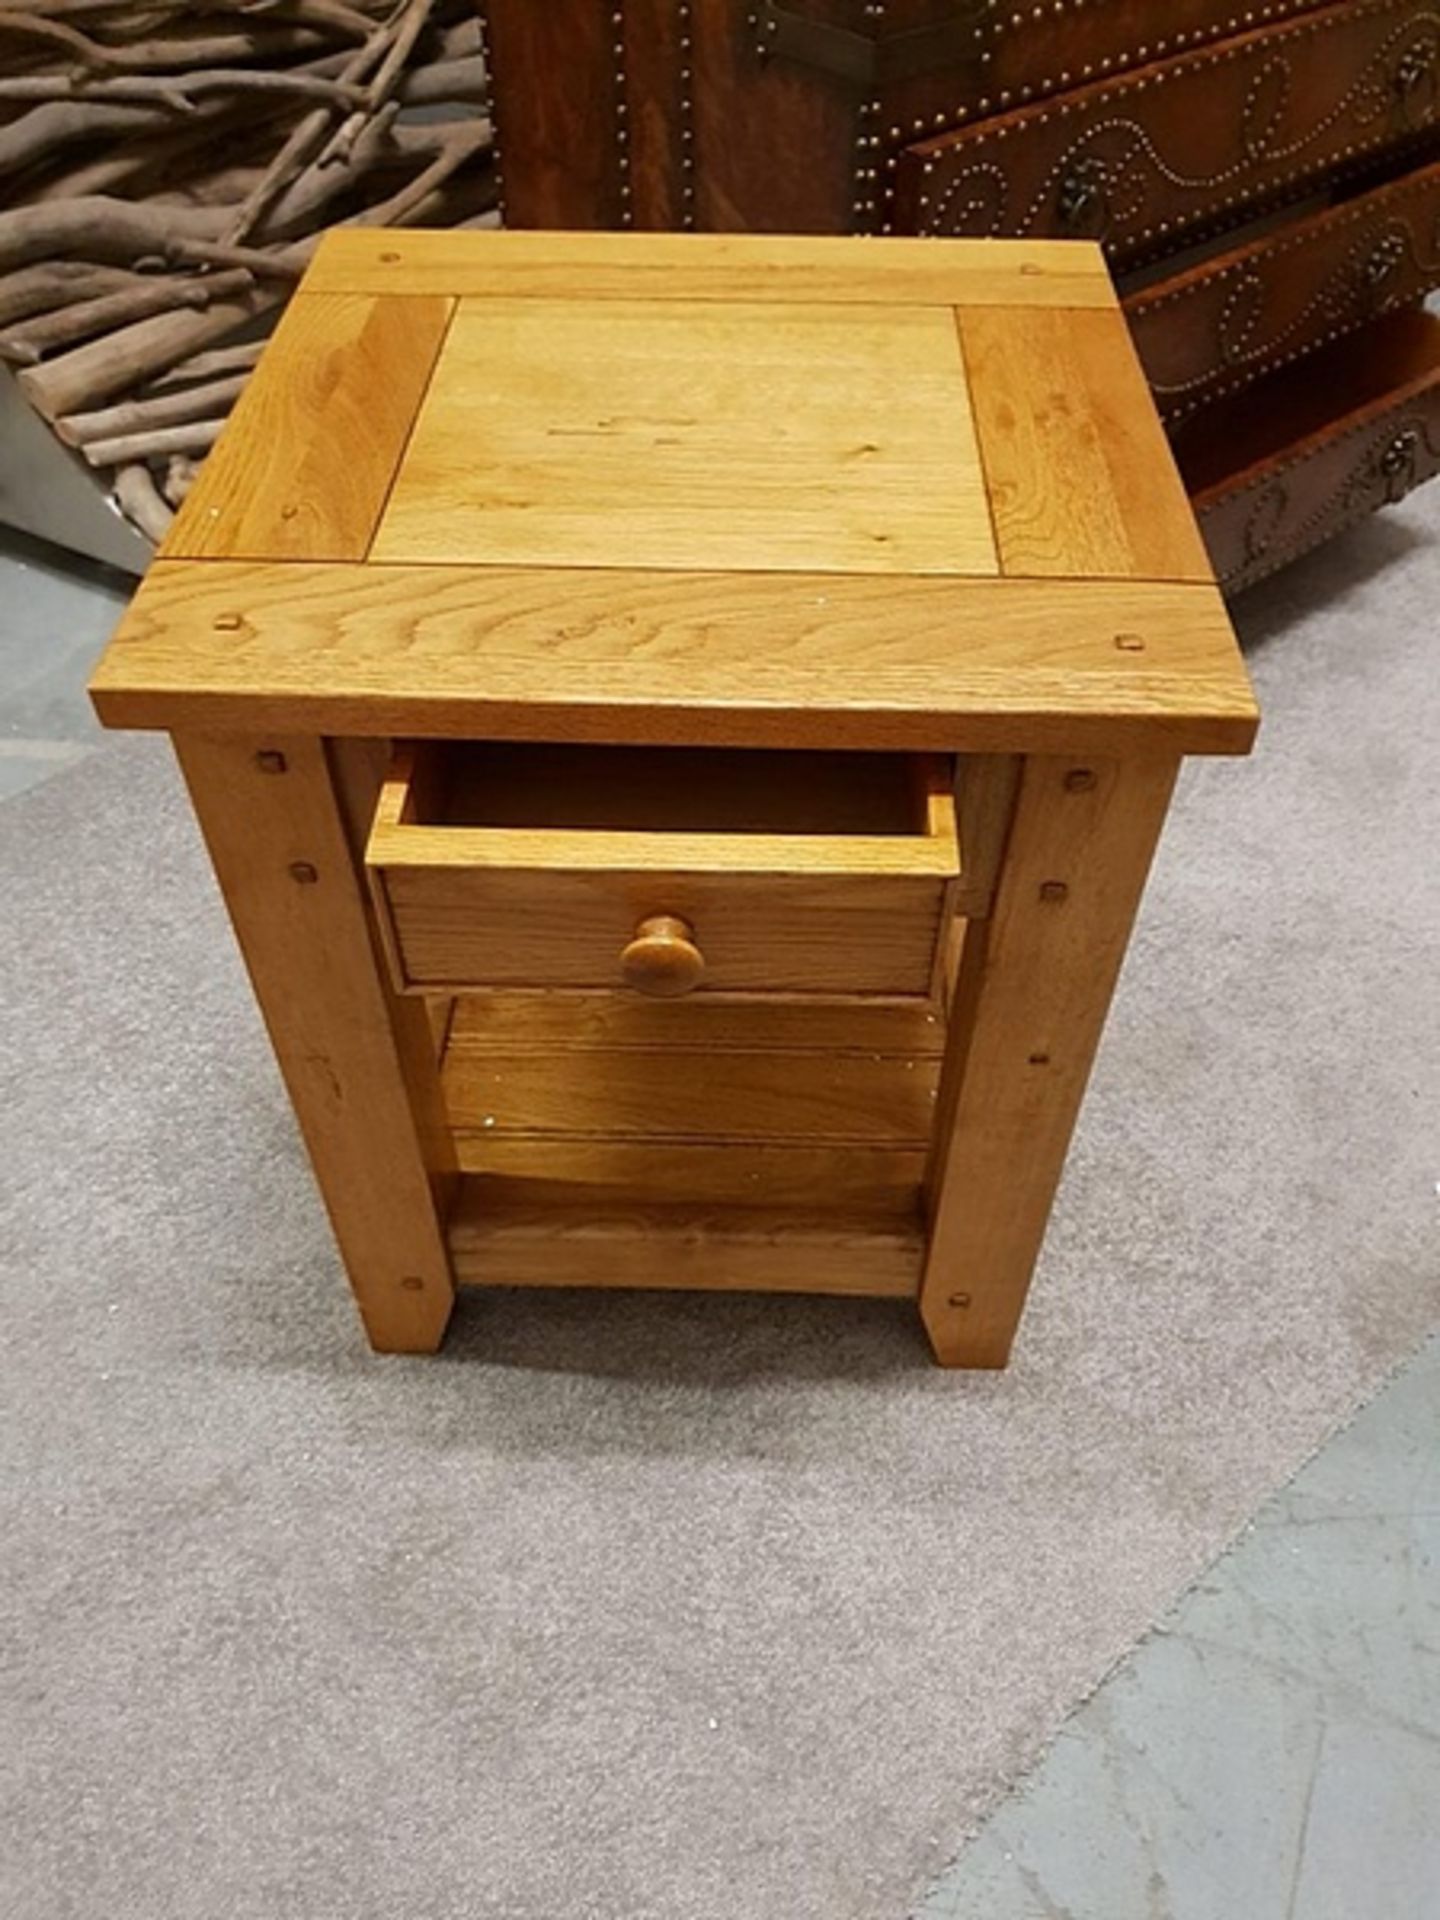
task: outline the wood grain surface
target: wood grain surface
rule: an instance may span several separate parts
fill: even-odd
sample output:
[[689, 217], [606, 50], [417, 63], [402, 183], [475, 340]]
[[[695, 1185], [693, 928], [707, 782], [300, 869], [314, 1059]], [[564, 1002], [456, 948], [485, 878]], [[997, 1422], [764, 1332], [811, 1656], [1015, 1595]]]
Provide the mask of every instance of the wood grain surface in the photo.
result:
[[610, 300], [602, 321], [581, 301], [462, 299], [371, 550], [375, 561], [579, 568], [610, 565], [687, 570], [746, 568], [914, 573], [994, 573], [997, 563], [953, 319], [945, 308]]
[[842, 237], [748, 234], [453, 232], [441, 230], [379, 231], [338, 227], [325, 235], [302, 283], [306, 292], [516, 299], [727, 301], [805, 303], [1114, 307], [1116, 298], [1099, 246], [1087, 241], [942, 241], [889, 238], [880, 246]]
[[[514, 1197], [531, 1205], [550, 1195], [564, 1204], [669, 1200], [820, 1208], [842, 1193], [850, 1204], [913, 1216], [924, 1171], [944, 1030], [934, 1006], [774, 1002], [643, 1002], [625, 997], [530, 993], [476, 995], [457, 1001], [447, 1041], [444, 1089], [461, 1169], [505, 1178]], [[693, 1087], [673, 1087], [660, 1104], [644, 1096], [677, 1056], [695, 1064]], [[867, 1082], [881, 1091], [883, 1121], [872, 1125], [856, 1103]], [[629, 1093], [618, 1120], [597, 1093], [613, 1075]], [[745, 1101], [727, 1091], [732, 1062], [753, 1091]], [[577, 1097], [557, 1101], [562, 1086]]]
[[444, 1071], [445, 1095], [456, 1131], [468, 1134], [567, 1136], [599, 1140], [733, 1141], [808, 1146], [839, 1144], [924, 1148], [929, 1139], [939, 1059], [845, 1048], [830, 1054], [673, 1044], [666, 1048], [482, 1051], [471, 1042], [448, 1048]]
[[451, 1248], [461, 1283], [745, 1288], [914, 1295], [923, 1245], [918, 1209], [942, 1040], [935, 1008], [655, 1002], [529, 993], [477, 996], [458, 1001], [446, 1051], [444, 1087], [461, 1164], [469, 1175], [451, 1228]]
[[[874, 774], [893, 776], [873, 787], [877, 832], [825, 830], [830, 812], [846, 828], [864, 827], [866, 782], [858, 770], [847, 785], [862, 798], [858, 818], [843, 787], [844, 761], [821, 755], [806, 787], [805, 755], [660, 755], [661, 780], [647, 782], [645, 754], [575, 752], [573, 767], [542, 749], [497, 754], [516, 790], [497, 793], [485, 778], [485, 750], [420, 743], [402, 748], [380, 795], [365, 858], [402, 990], [513, 985], [598, 988], [634, 985], [633, 943], [651, 920], [683, 922], [686, 948], [700, 952], [693, 992], [927, 993], [947, 900], [961, 870], [950, 762], [941, 755], [866, 761]], [[545, 825], [451, 825], [445, 793], [476, 798], [505, 817]], [[709, 810], [716, 818], [775, 825], [778, 831], [697, 831]], [[648, 829], [617, 830], [603, 823], [614, 817], [648, 822]]]
[[[886, 242], [749, 234], [348, 234], [329, 242], [94, 680], [97, 705], [107, 724], [599, 741], [1018, 751], [1245, 752], [1256, 716], [1242, 662], [1111, 293], [1070, 308], [1046, 303], [1055, 286], [1099, 288], [1104, 265], [1088, 243]], [[387, 295], [326, 279], [333, 268], [396, 289]]]
[[486, 1175], [486, 1193], [497, 1193], [503, 1204], [587, 1208], [599, 1198], [618, 1207], [668, 1202], [820, 1212], [840, 1196], [861, 1213], [913, 1221], [918, 1210], [927, 1156], [926, 1145], [879, 1145], [829, 1141], [816, 1145], [734, 1139], [712, 1141], [580, 1138], [547, 1134], [465, 1130], [455, 1133], [456, 1156], [463, 1173]]
[[1256, 730], [1257, 711], [1224, 604], [1213, 586], [1115, 581], [914, 579], [898, 593], [893, 579], [862, 575], [673, 574], [369, 566], [284, 566], [157, 561], [90, 683], [106, 724], [258, 730], [277, 725], [340, 734], [973, 750], [1246, 752]]
[[889, 1055], [905, 1059], [934, 1056], [943, 1052], [944, 1034], [938, 1010], [934, 1005], [752, 1001], [741, 1004], [687, 1000], [661, 1004], [613, 994], [573, 995], [534, 991], [475, 995], [456, 1001], [447, 1044], [457, 1054], [601, 1051], [628, 1049], [662, 1053], [673, 1046], [709, 1050], [832, 1055], [847, 1052]]
[[930, 992], [948, 887], [943, 878], [879, 872], [737, 873], [635, 868], [606, 871], [558, 865], [537, 868], [388, 866], [372, 870], [393, 931], [399, 987], [419, 992], [514, 986], [620, 990], [626, 981], [624, 954], [642, 922], [659, 915], [687, 921], [705, 963], [697, 993], [925, 996]]
[[[627, 997], [530, 993], [482, 994], [457, 1000], [448, 1035], [444, 1085], [459, 1164], [465, 1172], [486, 1175], [471, 1203], [530, 1212], [552, 1206], [579, 1211], [687, 1202], [696, 1207], [757, 1207], [819, 1214], [843, 1195], [846, 1208], [914, 1226], [924, 1172], [944, 1032], [936, 1007], [778, 1002], [646, 1002]], [[878, 1089], [879, 1124], [863, 1109]], [[613, 1081], [623, 1092], [613, 1107], [603, 1091]], [[672, 1071], [677, 1057], [688, 1066], [683, 1080]]]
[[1126, 328], [1118, 313], [988, 309], [958, 315], [1003, 571], [1021, 576], [1110, 577], [1209, 581], [1212, 571]]
[[[603, 752], [410, 741], [397, 748], [378, 793], [365, 858], [377, 868], [670, 875], [677, 872], [848, 880], [884, 876], [955, 879], [960, 859], [952, 763], [941, 755], [883, 756], [610, 749]], [[473, 818], [466, 805], [478, 788], [499, 817]], [[484, 765], [493, 752], [505, 791], [492, 793]], [[660, 779], [646, 779], [652, 760], [660, 768]]]
[[950, 1365], [1004, 1366], [1048, 1222], [1052, 1201], [1177, 771], [1175, 760], [1087, 761], [1032, 756], [1024, 763], [992, 918], [967, 923], [950, 1020], [930, 1177], [930, 1238], [921, 1308], [938, 1358]]
[[1021, 763], [1016, 755], [976, 755], [965, 756], [957, 765], [957, 805], [964, 874], [964, 915], [979, 918], [988, 917], [1010, 826]]
[[390, 995], [377, 965], [365, 897], [323, 740], [272, 736], [258, 740], [181, 735], [175, 746], [372, 1345], [383, 1351], [433, 1351], [442, 1339], [454, 1296], [441, 1224], [454, 1174], [453, 1146], [441, 1107], [431, 1031], [422, 1004]]
[[528, 1206], [488, 1191], [481, 1177], [466, 1176], [450, 1227], [449, 1244], [457, 1282], [463, 1286], [621, 1287], [813, 1293], [911, 1298], [916, 1292], [924, 1245], [922, 1222], [884, 1210], [789, 1209], [654, 1203], [648, 1205]]
[[436, 297], [400, 301], [359, 295], [302, 293], [293, 300], [162, 546], [166, 559], [221, 557], [254, 560], [354, 561], [364, 559], [441, 345], [453, 303]]
[[[1180, 754], [1246, 752], [1258, 720], [1245, 669], [1096, 248], [1089, 245], [826, 240], [763, 235], [350, 232], [329, 239], [91, 683], [106, 724], [171, 728], [374, 1344], [421, 1351], [439, 1343], [455, 1280], [477, 1285], [714, 1287], [916, 1296], [941, 1361], [992, 1367], [1007, 1355]], [[669, 942], [671, 1001], [622, 990], [639, 927]], [[881, 749], [905, 775], [885, 799]], [[391, 740], [410, 771], [383, 773]]]

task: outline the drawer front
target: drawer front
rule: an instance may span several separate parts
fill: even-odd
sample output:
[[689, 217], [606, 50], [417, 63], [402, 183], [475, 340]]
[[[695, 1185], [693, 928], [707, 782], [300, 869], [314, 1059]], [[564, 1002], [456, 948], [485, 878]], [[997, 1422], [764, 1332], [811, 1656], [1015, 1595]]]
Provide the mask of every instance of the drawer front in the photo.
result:
[[414, 800], [425, 775], [402, 753], [382, 793], [366, 858], [398, 988], [411, 993], [511, 987], [708, 995], [930, 996], [935, 979], [941, 932], [959, 869], [952, 770], [944, 760], [916, 764], [924, 785], [914, 834], [658, 831], [436, 824]]
[[[1315, 10], [1317, 0], [1270, 0], [1258, 10], [1237, 0], [1091, 0], [1046, 8], [1041, 26], [1032, 7], [1009, 8], [976, 3], [969, 17], [957, 11], [961, 0], [952, 0], [926, 39], [893, 19], [892, 40], [920, 53], [880, 95], [888, 168], [893, 172], [895, 151], [906, 141], [928, 138], [969, 123], [1230, 38], [1255, 27], [1258, 18], [1268, 25]], [[862, 187], [870, 176], [861, 167], [856, 180]]]
[[983, 90], [991, 101], [1011, 106], [1239, 34], [1255, 24], [1258, 12], [1267, 24], [1314, 9], [1317, 0], [1272, 0], [1262, 9], [1247, 8], [1237, 0], [1156, 0], [1137, 6], [1134, 0], [1091, 0], [1089, 4], [1052, 9], [1038, 31], [1032, 9], [991, 9], [984, 18], [988, 38], [982, 58]]
[[1400, 306], [1412, 303], [1440, 282], [1440, 168], [1440, 161], [1331, 209], [1293, 223], [1128, 298], [1124, 306], [1135, 343], [1163, 418], [1176, 425], [1200, 407]]
[[1345, 0], [1302, 17], [1078, 89], [1058, 99], [957, 130], [908, 148], [899, 162], [897, 224], [901, 231], [954, 235], [1099, 237], [1120, 267], [1175, 248], [1178, 239], [1216, 229], [1238, 210], [1292, 197], [1310, 180], [1359, 166], [1383, 150], [1416, 140], [1436, 124], [1440, 70], [1440, 7], [1432, 0]]
[[[1193, 503], [1218, 576], [1227, 594], [1242, 590], [1381, 506], [1394, 502], [1440, 470], [1440, 322], [1426, 315], [1400, 315], [1380, 328], [1414, 322], [1410, 337], [1387, 338], [1378, 345], [1382, 361], [1404, 375], [1390, 389], [1346, 410], [1337, 394], [1335, 421], [1276, 450], [1228, 479], [1221, 479], [1195, 492]], [[1413, 350], [1423, 325], [1430, 337]]]

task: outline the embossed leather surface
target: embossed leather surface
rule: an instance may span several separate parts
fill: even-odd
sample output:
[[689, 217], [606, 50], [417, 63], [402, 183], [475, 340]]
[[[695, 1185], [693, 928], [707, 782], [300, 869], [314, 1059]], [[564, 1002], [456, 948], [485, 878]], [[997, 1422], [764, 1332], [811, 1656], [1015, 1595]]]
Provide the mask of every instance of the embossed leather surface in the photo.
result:
[[1399, 307], [1413, 302], [1440, 283], [1440, 161], [1326, 211], [1304, 217], [1131, 296], [1125, 304], [1135, 343], [1163, 417], [1176, 425], [1206, 404]]
[[1309, 183], [1357, 170], [1381, 152], [1415, 142], [1440, 123], [1440, 4], [1433, 0], [1343, 0], [1292, 22], [1265, 28], [910, 147], [898, 163], [897, 224], [904, 230], [953, 235], [1074, 235], [1101, 238], [1117, 268], [1131, 266], [1234, 219], [1238, 212], [1297, 196]]
[[[886, 135], [900, 144], [1017, 107], [1315, 9], [1324, 0], [1275, 0], [1249, 7], [1236, 0], [1045, 0], [1045, 4], [1005, 4], [1005, 0], [945, 0], [952, 16], [963, 15], [972, 21], [971, 43], [964, 61], [940, 63], [882, 95]], [[900, 7], [891, 3], [882, 15], [892, 30], [898, 30]]]
[[877, 230], [891, 221], [896, 168], [906, 142], [1315, 9], [1319, 0], [1273, 0], [1248, 8], [1238, 0], [1046, 0], [1042, 7], [994, 0], [603, 0], [477, 0], [486, 32], [508, 224], [531, 226], [678, 226], [803, 231]]
[[1052, 0], [1046, 5], [993, 6], [985, 8], [986, 46], [983, 91], [990, 112], [1063, 90], [1315, 9], [1318, 0], [1270, 0], [1269, 4], [1246, 6], [1235, 0], [1088, 0], [1071, 0], [1058, 8]]
[[[1392, 503], [1440, 470], [1440, 338], [1434, 339], [1428, 368], [1422, 356], [1395, 351], [1396, 387], [1296, 439], [1283, 456], [1194, 489], [1193, 501], [1215, 570], [1227, 594], [1237, 592], [1381, 506]], [[1423, 322], [1424, 315], [1400, 315], [1375, 330], [1383, 343], [1396, 322]], [[1316, 379], [1326, 377], [1328, 354], [1315, 363]], [[1421, 365], [1406, 367], [1410, 358], [1421, 359]], [[1440, 323], [1431, 322], [1432, 331], [1440, 337]]]

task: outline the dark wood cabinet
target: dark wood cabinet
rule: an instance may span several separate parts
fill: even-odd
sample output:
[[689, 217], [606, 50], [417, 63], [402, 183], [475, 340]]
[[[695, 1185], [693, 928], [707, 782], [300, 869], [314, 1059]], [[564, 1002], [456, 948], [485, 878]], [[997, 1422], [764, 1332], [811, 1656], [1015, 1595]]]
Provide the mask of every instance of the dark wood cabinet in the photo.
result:
[[[1435, 0], [1287, 0], [1243, 9], [1231, 0], [1050, 0], [1034, 6], [983, 0], [544, 0], [483, 0], [507, 223], [520, 226], [681, 228], [1098, 238], [1104, 245], [1223, 582], [1236, 590], [1433, 470], [1428, 328], [1407, 335], [1391, 324], [1440, 283], [1440, 4]], [[1298, 427], [1293, 395], [1325, 372], [1318, 405]], [[1253, 512], [1270, 479], [1281, 484], [1288, 506]], [[1380, 437], [1353, 475], [1347, 463], [1366, 434]], [[1244, 460], [1236, 452], [1236, 410], [1244, 415]]]

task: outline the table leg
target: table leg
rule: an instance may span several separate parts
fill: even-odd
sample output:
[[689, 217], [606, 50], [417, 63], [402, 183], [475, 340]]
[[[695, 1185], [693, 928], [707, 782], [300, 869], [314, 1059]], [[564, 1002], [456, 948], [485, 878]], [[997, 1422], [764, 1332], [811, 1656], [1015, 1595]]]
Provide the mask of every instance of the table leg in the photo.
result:
[[332, 758], [348, 746], [311, 737], [259, 738], [176, 735], [175, 747], [373, 1348], [389, 1352], [433, 1352], [442, 1341], [455, 1292], [443, 1226], [454, 1167], [425, 1002], [396, 995], [389, 985]]
[[990, 918], [968, 922], [952, 1004], [927, 1190], [931, 1235], [921, 1291], [921, 1313], [938, 1360], [949, 1366], [1002, 1367], [1006, 1364], [1106, 1014], [1179, 765], [1172, 757], [1123, 762], [1033, 755], [1024, 762]]

